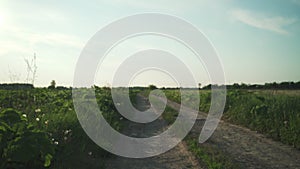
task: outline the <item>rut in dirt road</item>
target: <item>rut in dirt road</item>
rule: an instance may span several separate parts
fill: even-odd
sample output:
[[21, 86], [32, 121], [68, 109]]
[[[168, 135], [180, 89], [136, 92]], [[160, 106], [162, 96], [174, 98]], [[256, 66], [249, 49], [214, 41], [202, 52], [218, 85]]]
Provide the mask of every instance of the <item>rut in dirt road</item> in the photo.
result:
[[[131, 169], [198, 169], [202, 168], [197, 161], [193, 155], [188, 151], [186, 146], [182, 143], [179, 143], [177, 146], [169, 151], [158, 156], [147, 158], [141, 159], [137, 159], [127, 158], [116, 156], [108, 160], [106, 168], [111, 169], [122, 169], [126, 168]], [[160, 117], [160, 118], [152, 122], [147, 124], [133, 123], [128, 121], [123, 133], [129, 136], [134, 137], [145, 137], [143, 138], [149, 137], [160, 134], [163, 131], [168, 127], [167, 123]], [[137, 108], [141, 110], [145, 110], [145, 109], [149, 108], [149, 104], [145, 98], [141, 96], [137, 96]]]

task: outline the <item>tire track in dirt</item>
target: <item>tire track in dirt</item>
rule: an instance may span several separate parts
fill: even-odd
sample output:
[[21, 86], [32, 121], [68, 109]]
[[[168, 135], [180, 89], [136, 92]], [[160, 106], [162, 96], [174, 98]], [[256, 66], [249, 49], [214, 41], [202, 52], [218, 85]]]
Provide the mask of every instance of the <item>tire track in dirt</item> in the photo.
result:
[[[160, 155], [153, 157], [141, 159], [126, 158], [118, 156], [114, 156], [108, 160], [107, 159], [106, 168], [111, 169], [122, 169], [126, 168], [131, 169], [202, 169], [193, 154], [189, 152], [187, 148], [183, 143], [179, 143], [178, 145], [169, 151]], [[166, 130], [168, 126], [166, 122], [160, 116], [160, 118], [150, 123], [146, 124], [135, 123], [126, 121], [126, 126], [122, 133], [134, 137], [150, 137], [159, 134], [165, 130]], [[137, 102], [136, 100], [137, 109], [144, 110], [149, 108], [149, 103], [145, 98], [141, 96], [137, 96]]]

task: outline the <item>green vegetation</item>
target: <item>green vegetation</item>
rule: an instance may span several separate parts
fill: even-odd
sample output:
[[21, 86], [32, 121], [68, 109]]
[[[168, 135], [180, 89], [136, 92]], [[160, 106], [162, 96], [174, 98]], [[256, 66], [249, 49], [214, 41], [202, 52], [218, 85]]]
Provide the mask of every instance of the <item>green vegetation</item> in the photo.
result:
[[[225, 107], [223, 119], [249, 128], [262, 133], [274, 139], [293, 146], [299, 149], [300, 147], [300, 96], [288, 94], [281, 92], [269, 92], [254, 90], [255, 91], [247, 90], [229, 90], [227, 94], [226, 106]], [[205, 112], [209, 111], [211, 99], [211, 92], [208, 90], [200, 90], [200, 110]], [[177, 90], [165, 90], [166, 96], [173, 101], [180, 102], [180, 92]], [[191, 95], [190, 94], [189, 98], [196, 97]], [[190, 104], [195, 104], [191, 101], [189, 101]]]
[[254, 93], [247, 91], [233, 91], [229, 93], [227, 99], [228, 104], [227, 104], [225, 112], [225, 118], [232, 122], [245, 126], [251, 129], [265, 134], [271, 137], [284, 143], [292, 145], [297, 148], [300, 148], [300, 96], [292, 96], [272, 94], [264, 94]]
[[[85, 133], [80, 125], [73, 107], [72, 90], [64, 87], [56, 87], [53, 82], [51, 90], [44, 88], [34, 88], [31, 86], [20, 84], [12, 86], [5, 84], [0, 92], [0, 168], [94, 168], [103, 168], [105, 164], [104, 159], [110, 155], [94, 143]], [[230, 89], [227, 94], [227, 100], [223, 119], [233, 123], [242, 125], [251, 129], [262, 133], [274, 139], [293, 146], [300, 149], [300, 98], [299, 91], [285, 90], [262, 90]], [[210, 168], [234, 168], [230, 160], [220, 151], [204, 144], [199, 146], [197, 141], [189, 138], [186, 141], [189, 147], [202, 162]], [[94, 86], [98, 105], [108, 123], [116, 130], [121, 130], [123, 126], [123, 122], [121, 116], [117, 111], [112, 101], [110, 88], [101, 88]], [[201, 111], [208, 112], [211, 100], [211, 92], [208, 90], [200, 90], [200, 104], [199, 108]], [[170, 125], [176, 120], [178, 112], [167, 106], [162, 116]], [[135, 104], [135, 98], [138, 93], [149, 97], [150, 87], [147, 88], [130, 88], [130, 100]], [[187, 106], [194, 106], [198, 91], [194, 89], [186, 92], [189, 93], [182, 98]], [[165, 94], [168, 99], [181, 103], [181, 97], [179, 89], [165, 89]], [[82, 97], [85, 99], [91, 99], [89, 95], [83, 92]]]
[[239, 168], [230, 158], [225, 155], [224, 154], [221, 150], [217, 150], [217, 149], [205, 144], [199, 144], [197, 140], [198, 139], [189, 138], [189, 136], [186, 140], [189, 150], [196, 156], [199, 161], [200, 159], [200, 163], [204, 164], [208, 169], [235, 169]]
[[150, 84], [148, 88], [151, 90], [154, 90], [158, 88], [156, 86], [151, 84], [151, 86]]
[[52, 80], [49, 87], [47, 88], [50, 89], [55, 89], [56, 87], [56, 82], [53, 80]]
[[[300, 81], [296, 82], [290, 81], [286, 82], [282, 82], [278, 83], [276, 82], [261, 84], [250, 84], [240, 83], [242, 84], [235, 83], [231, 85], [226, 85], [226, 88], [231, 90], [232, 89], [240, 89], [257, 90], [262, 90], [260, 89], [267, 90], [299, 90], [300, 88]], [[210, 84], [201, 88], [202, 89], [211, 89], [212, 86], [218, 87], [216, 85], [212, 85]]]
[[2, 158], [0, 166], [2, 168], [37, 168], [46, 167], [50, 166], [52, 158], [54, 154], [54, 147], [46, 133], [38, 129], [32, 124], [28, 123], [26, 116], [12, 109], [6, 109], [0, 113], [0, 138], [1, 142], [0, 149], [1, 158]]
[[163, 112], [162, 116], [165, 121], [167, 121], [168, 124], [173, 124], [175, 122], [178, 115], [178, 111], [177, 111], [173, 109], [169, 106], [166, 106], [164, 113]]
[[[216, 147], [212, 147], [211, 145], [207, 144], [199, 144], [197, 138], [195, 138], [191, 136], [187, 136], [184, 141], [186, 142], [189, 149], [196, 157], [202, 165], [207, 167], [209, 169], [234, 169], [241, 168], [234, 164], [234, 163], [230, 158], [225, 155], [225, 153], [220, 150]], [[170, 125], [174, 123], [178, 115], [178, 111], [175, 110], [168, 106], [167, 106], [162, 116], [167, 122]]]
[[[19, 90], [0, 90], [0, 157], [0, 168], [41, 168], [45, 167], [52, 168], [103, 168], [105, 162], [98, 159], [105, 159], [109, 154], [94, 143], [85, 133], [78, 122], [76, 114], [73, 107], [72, 98], [72, 91], [68, 89], [60, 90], [56, 89], [52, 90], [36, 88], [37, 89]], [[97, 101], [100, 108], [103, 112], [104, 117], [115, 129], [120, 130], [122, 126], [122, 122], [113, 104], [109, 88], [101, 88], [95, 87]], [[81, 97], [88, 97], [84, 95]]]

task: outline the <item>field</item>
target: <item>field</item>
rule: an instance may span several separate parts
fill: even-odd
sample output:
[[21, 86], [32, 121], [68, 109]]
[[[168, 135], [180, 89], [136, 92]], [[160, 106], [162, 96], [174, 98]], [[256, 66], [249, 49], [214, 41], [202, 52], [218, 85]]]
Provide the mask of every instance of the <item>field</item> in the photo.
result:
[[[27, 90], [0, 90], [0, 118], [1, 122], [0, 131], [0, 135], [1, 145], [0, 149], [1, 157], [0, 168], [41, 168], [50, 166], [50, 168], [99, 168], [104, 166], [104, 161], [99, 161], [95, 162], [97, 158], [101, 157], [102, 159], [109, 154], [100, 148], [90, 140], [81, 127], [78, 121], [73, 107], [71, 90], [31, 89]], [[110, 90], [105, 88], [96, 88], [98, 106], [103, 110], [103, 114], [107, 120], [116, 130], [121, 128], [120, 116], [116, 111], [113, 105], [110, 94]]]
[[[289, 90], [229, 90], [227, 93], [226, 104], [224, 112], [223, 119], [232, 123], [241, 125], [251, 129], [252, 130], [262, 133], [274, 139], [293, 146], [299, 149], [300, 147], [300, 98], [299, 91]], [[200, 105], [199, 110], [205, 112], [209, 111], [211, 99], [211, 92], [208, 90], [200, 90]], [[169, 99], [174, 101], [180, 103], [180, 92], [177, 90], [166, 90], [165, 93], [168, 98]], [[188, 102], [192, 104], [194, 102]]]
[[[0, 153], [1, 157], [0, 164], [0, 168], [105, 168], [106, 162], [115, 158], [109, 153], [99, 147], [85, 134], [78, 121], [73, 105], [71, 89], [56, 89], [34, 88], [32, 89], [0, 90]], [[299, 149], [300, 147], [300, 98], [299, 91], [285, 90], [276, 91], [268, 90], [229, 90], [227, 94], [227, 100], [223, 120], [235, 124], [243, 126], [263, 134], [268, 137]], [[185, 141], [188, 146], [190, 151], [209, 168], [235, 168], [232, 164], [231, 159], [227, 159], [226, 155], [221, 152], [212, 150], [209, 146], [200, 148], [194, 138], [187, 137]], [[105, 118], [114, 129], [121, 131], [126, 128], [127, 120], [120, 117], [122, 117], [117, 111], [114, 105], [111, 97], [110, 88], [101, 88], [94, 86], [97, 102]], [[208, 112], [210, 105], [210, 90], [200, 90], [200, 110], [204, 112]], [[168, 105], [161, 117], [170, 125], [176, 120], [177, 112]], [[165, 89], [164, 91], [168, 99], [180, 103], [180, 92], [176, 90]], [[131, 90], [130, 97], [136, 105], [135, 98], [140, 91], [145, 97], [149, 92], [149, 88], [139, 88]], [[187, 98], [192, 107], [194, 95], [191, 95]], [[87, 100], [89, 96], [82, 94], [82, 98]]]

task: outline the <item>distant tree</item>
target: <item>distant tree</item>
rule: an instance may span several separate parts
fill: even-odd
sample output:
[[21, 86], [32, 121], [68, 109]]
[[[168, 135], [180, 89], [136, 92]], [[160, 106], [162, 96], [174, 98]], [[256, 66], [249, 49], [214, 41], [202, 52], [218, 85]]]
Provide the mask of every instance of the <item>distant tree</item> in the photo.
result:
[[147, 87], [151, 90], [154, 90], [158, 88], [154, 85], [152, 84]]
[[21, 90], [28, 89], [32, 89], [35, 87], [31, 84], [27, 84], [17, 83], [12, 83], [10, 84], [0, 84], [0, 89], [11, 90]]
[[247, 89], [248, 87], [248, 85], [244, 83], [240, 83], [242, 84], [239, 86], [241, 89]]
[[56, 86], [55, 89], [60, 90], [69, 90], [70, 88], [62, 86]]
[[294, 86], [294, 89], [300, 89], [300, 81], [298, 82], [296, 82]]
[[206, 90], [208, 89], [211, 89], [211, 86], [213, 85], [209, 84], [201, 88]]
[[239, 89], [239, 84], [237, 83], [235, 83], [232, 85], [233, 89]]
[[56, 84], [55, 80], [52, 80], [49, 87], [47, 88], [51, 89], [55, 89], [56, 88]]

